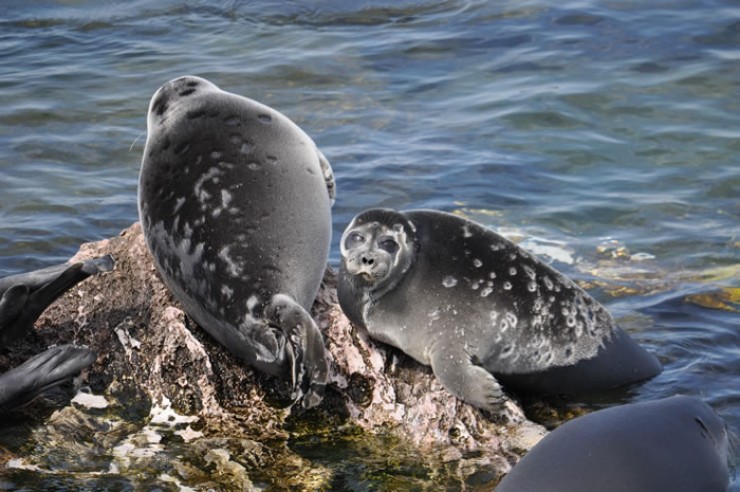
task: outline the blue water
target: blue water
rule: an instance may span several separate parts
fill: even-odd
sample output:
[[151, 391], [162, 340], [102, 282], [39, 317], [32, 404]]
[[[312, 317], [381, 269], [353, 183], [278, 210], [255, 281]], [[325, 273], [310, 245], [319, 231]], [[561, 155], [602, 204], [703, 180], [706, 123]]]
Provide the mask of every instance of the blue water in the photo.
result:
[[740, 427], [739, 228], [740, 208], [740, 6], [734, 1], [398, 1], [249, 2], [50, 0], [4, 0], [0, 17], [0, 276], [64, 261], [84, 242], [113, 236], [137, 219], [136, 190], [149, 98], [162, 83], [183, 73], [204, 76], [226, 90], [249, 96], [282, 111], [311, 135], [333, 165], [338, 184], [331, 263], [338, 262], [337, 239], [352, 216], [366, 207], [433, 208], [464, 214], [549, 255], [557, 268], [584, 282], [634, 336], [661, 357], [667, 371], [631, 395], [636, 401], [684, 393], [706, 398], [736, 432]]

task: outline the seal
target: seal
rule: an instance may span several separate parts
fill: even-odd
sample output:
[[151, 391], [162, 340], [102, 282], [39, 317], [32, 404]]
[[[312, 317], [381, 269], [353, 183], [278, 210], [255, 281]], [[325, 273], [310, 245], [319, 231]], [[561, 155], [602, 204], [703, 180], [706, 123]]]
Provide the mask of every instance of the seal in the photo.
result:
[[44, 392], [71, 380], [95, 361], [96, 356], [94, 352], [88, 348], [69, 345], [60, 345], [51, 348], [33, 357], [17, 367], [11, 369], [0, 375], [0, 411], [8, 411], [26, 404]]
[[496, 492], [512, 492], [546, 490], [550, 492], [614, 492], [621, 491], [640, 492], [669, 491], [722, 492], [728, 489], [730, 473], [728, 461], [730, 451], [725, 425], [708, 404], [694, 397], [676, 396], [665, 399], [623, 405], [602, 410], [573, 419], [554, 430], [529, 451], [496, 488]]
[[301, 399], [306, 408], [319, 404], [329, 373], [322, 335], [308, 312], [315, 298], [326, 267], [331, 239], [331, 208], [335, 194], [334, 180], [330, 164], [307, 134], [281, 113], [256, 101], [224, 91], [205, 79], [186, 75], [168, 82], [151, 97], [147, 122], [148, 132], [139, 181], [139, 210], [144, 236], [163, 280], [187, 313], [218, 342], [256, 369], [291, 381], [294, 399]]
[[[114, 268], [115, 263], [110, 254], [102, 257], [77, 262], [58, 265], [26, 273], [0, 278], [0, 349], [4, 349], [31, 329], [42, 312], [64, 293], [85, 279], [98, 273], [110, 271]], [[0, 375], [0, 410], [6, 411], [27, 403], [45, 391], [73, 379], [84, 369], [90, 366], [95, 360], [95, 353], [88, 348], [69, 345], [61, 345], [49, 349]]]
[[66, 263], [30, 272], [0, 278], [0, 348], [4, 348], [32, 328], [35, 322], [44, 310], [64, 293], [80, 282], [93, 275], [113, 270], [116, 261], [109, 255], [73, 263]]
[[474, 222], [443, 212], [423, 210], [401, 212], [388, 209], [372, 209], [361, 213], [350, 222], [341, 239], [341, 262], [338, 289], [338, 296], [341, 307], [353, 323], [367, 330], [372, 337], [399, 348], [422, 364], [431, 365], [434, 374], [452, 394], [480, 408], [491, 410], [500, 409], [503, 385], [516, 391], [544, 394], [580, 394], [600, 391], [653, 377], [662, 370], [659, 362], [616, 325], [606, 309], [572, 281], [510, 241]]

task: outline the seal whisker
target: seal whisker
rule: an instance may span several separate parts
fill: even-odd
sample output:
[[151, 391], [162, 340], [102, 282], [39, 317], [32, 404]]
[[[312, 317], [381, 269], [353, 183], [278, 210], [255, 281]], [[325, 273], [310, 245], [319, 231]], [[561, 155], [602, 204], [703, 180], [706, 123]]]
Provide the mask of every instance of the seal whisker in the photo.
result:
[[136, 136], [132, 142], [130, 146], [129, 151], [132, 151], [134, 146], [139, 139], [143, 136], [146, 135], [146, 132], [142, 132]]

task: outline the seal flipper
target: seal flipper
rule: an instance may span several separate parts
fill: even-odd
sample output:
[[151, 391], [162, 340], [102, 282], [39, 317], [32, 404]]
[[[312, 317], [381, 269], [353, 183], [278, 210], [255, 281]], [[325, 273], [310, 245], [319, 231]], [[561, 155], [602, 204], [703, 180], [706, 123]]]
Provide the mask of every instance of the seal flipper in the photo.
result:
[[6, 288], [0, 303], [0, 348], [4, 347], [30, 329], [41, 314], [57, 299], [64, 293], [83, 280], [96, 273], [113, 270], [115, 260], [109, 255], [99, 258], [68, 264], [63, 264], [36, 271], [5, 278], [0, 281]]
[[446, 389], [455, 396], [479, 408], [493, 412], [499, 411], [502, 407], [504, 394], [501, 386], [492, 374], [479, 365], [475, 365], [470, 354], [461, 346], [441, 346], [437, 343], [432, 349], [430, 355], [430, 364], [435, 375]]
[[57, 386], [75, 377], [84, 369], [93, 363], [96, 356], [94, 352], [87, 348], [70, 345], [62, 345], [50, 349], [28, 360], [21, 365], [8, 371], [0, 376], [0, 410], [9, 410], [20, 406], [29, 402], [50, 388]]
[[316, 150], [318, 155], [320, 167], [322, 171], [324, 179], [326, 183], [327, 190], [329, 195], [330, 203], [333, 207], [336, 197], [336, 183], [332, 168], [328, 160], [321, 151], [317, 148]]
[[15, 320], [22, 315], [23, 309], [30, 295], [31, 291], [29, 287], [25, 285], [19, 285], [17, 284], [7, 289], [2, 295], [0, 299], [0, 349], [4, 346], [3, 340], [12, 340], [15, 333], [10, 328]]
[[321, 402], [328, 377], [328, 362], [321, 332], [311, 317], [295, 300], [284, 294], [275, 294], [265, 311], [265, 317], [271, 322], [280, 327], [289, 343], [285, 347], [285, 351], [292, 354], [290, 370], [294, 390], [293, 399], [302, 398], [302, 407], [307, 408], [314, 407]]
[[[0, 347], [5, 347], [31, 328], [35, 322], [45, 309], [67, 290], [89, 275], [82, 272], [83, 263], [77, 263], [70, 266], [58, 276], [36, 290], [31, 289], [22, 306], [14, 306], [18, 315], [0, 328]], [[26, 284], [20, 284], [27, 288], [30, 288]]]

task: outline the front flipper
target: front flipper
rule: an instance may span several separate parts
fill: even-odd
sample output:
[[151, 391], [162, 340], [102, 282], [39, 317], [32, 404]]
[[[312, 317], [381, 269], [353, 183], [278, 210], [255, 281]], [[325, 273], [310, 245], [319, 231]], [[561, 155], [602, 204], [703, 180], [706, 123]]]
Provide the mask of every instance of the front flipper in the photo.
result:
[[8, 371], [0, 376], [0, 409], [7, 410], [20, 406], [32, 400], [48, 389], [61, 384], [74, 378], [84, 369], [92, 364], [95, 359], [95, 354], [91, 349], [69, 345], [62, 345], [50, 349], [30, 359], [19, 366]]
[[321, 151], [317, 149], [319, 159], [319, 163], [321, 168], [326, 185], [330, 200], [331, 205], [333, 206], [335, 202], [336, 196], [336, 184], [332, 169], [330, 164], [328, 160]]
[[302, 407], [307, 408], [314, 407], [321, 402], [328, 377], [328, 363], [321, 333], [314, 321], [306, 311], [295, 301], [287, 295], [275, 294], [265, 311], [265, 317], [272, 324], [280, 328], [288, 342], [284, 347], [284, 351], [288, 355], [290, 375], [293, 384], [294, 392], [293, 397], [297, 399], [302, 397]]
[[462, 346], [449, 345], [445, 346], [438, 344], [431, 350], [430, 359], [431, 365], [435, 375], [447, 390], [457, 397], [477, 407], [494, 413], [502, 408], [504, 395], [501, 386], [491, 374], [482, 367], [474, 364], [470, 355]]
[[65, 264], [12, 277], [13, 284], [4, 292], [0, 306], [0, 348], [4, 347], [30, 329], [44, 310], [64, 293], [83, 280], [96, 273], [113, 270], [114, 260], [109, 254], [103, 257], [79, 262], [68, 265], [62, 270]]
[[16, 332], [14, 323], [22, 314], [31, 292], [29, 287], [25, 285], [14, 285], [5, 291], [0, 299], [0, 348], [2, 348], [15, 338]]

